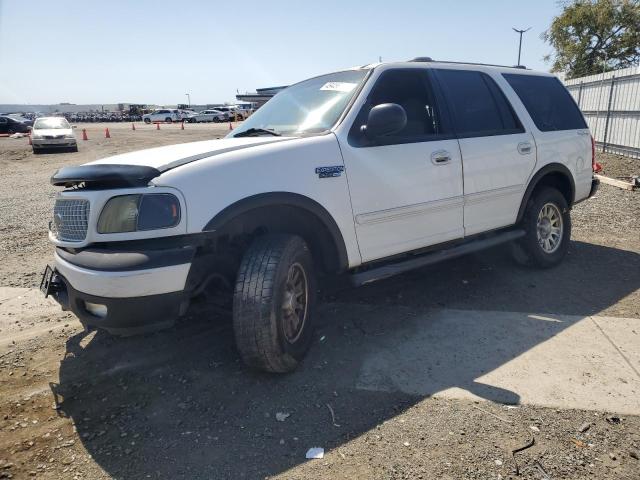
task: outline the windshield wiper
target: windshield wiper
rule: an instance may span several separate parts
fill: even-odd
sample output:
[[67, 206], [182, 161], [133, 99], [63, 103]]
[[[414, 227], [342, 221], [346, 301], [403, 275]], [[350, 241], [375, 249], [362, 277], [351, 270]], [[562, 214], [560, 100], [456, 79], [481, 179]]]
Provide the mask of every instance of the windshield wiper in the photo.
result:
[[282, 136], [281, 134], [273, 130], [261, 128], [250, 128], [234, 135], [234, 137], [253, 136], [257, 136], [265, 134], [276, 136]]

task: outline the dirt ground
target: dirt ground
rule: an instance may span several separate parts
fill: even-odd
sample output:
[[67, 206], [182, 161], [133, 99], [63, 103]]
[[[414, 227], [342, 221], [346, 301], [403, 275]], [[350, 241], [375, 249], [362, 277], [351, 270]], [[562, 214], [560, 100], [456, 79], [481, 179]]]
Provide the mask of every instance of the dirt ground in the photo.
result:
[[[386, 337], [411, 334], [413, 323], [439, 309], [466, 312], [522, 312], [579, 317], [598, 315], [640, 320], [640, 192], [622, 191], [604, 184], [595, 198], [574, 207], [572, 241], [567, 260], [554, 270], [536, 271], [514, 266], [502, 248], [451, 261], [357, 289], [335, 287], [323, 295], [318, 314], [318, 331], [308, 358], [297, 372], [286, 376], [270, 376], [247, 371], [234, 348], [229, 315], [198, 303], [175, 328], [150, 335], [120, 339], [98, 332], [84, 333], [76, 320], [33, 291], [52, 252], [46, 234], [56, 189], [47, 182], [57, 168], [146, 147], [222, 137], [229, 125], [163, 125], [160, 130], [138, 124], [134, 133], [128, 124], [88, 125], [89, 142], [80, 142], [80, 153], [31, 154], [26, 139], [0, 139], [0, 290], [0, 307], [10, 305], [0, 320], [0, 478], [166, 479], [254, 478], [497, 479], [640, 479], [640, 416], [602, 409], [559, 408], [506, 400], [490, 389], [476, 391], [481, 400], [438, 396], [439, 389], [414, 394], [398, 389], [362, 389], [362, 369], [371, 355], [387, 348]], [[452, 342], [452, 359], [433, 366], [451, 377], [449, 387], [466, 388], [486, 372], [511, 362], [562, 332], [556, 329], [519, 346], [517, 334], [489, 339], [462, 334]], [[496, 348], [476, 366], [456, 361], [456, 351], [481, 340]], [[638, 174], [637, 163], [609, 155], [602, 163], [617, 175]], [[639, 378], [628, 378], [612, 367], [610, 380], [633, 387]], [[324, 447], [324, 459], [304, 460], [309, 447]], [[627, 335], [640, 335], [640, 327], [633, 324]], [[104, 139], [104, 127], [109, 126], [112, 139]], [[589, 384], [588, 372], [576, 381]], [[533, 440], [534, 446], [512, 454]], [[602, 359], [587, 359], [597, 365]]]

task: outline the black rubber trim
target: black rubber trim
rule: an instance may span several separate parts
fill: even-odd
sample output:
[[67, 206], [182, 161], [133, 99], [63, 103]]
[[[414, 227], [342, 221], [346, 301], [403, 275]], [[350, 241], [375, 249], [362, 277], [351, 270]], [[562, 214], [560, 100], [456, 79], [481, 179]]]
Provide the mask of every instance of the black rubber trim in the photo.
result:
[[88, 165], [65, 167], [57, 171], [51, 178], [51, 184], [55, 186], [71, 186], [83, 183], [93, 186], [99, 186], [112, 188], [121, 187], [131, 187], [146, 186], [150, 180], [160, 175], [160, 171], [154, 168], [146, 166], [117, 164], [96, 164], [94, 165]]
[[[186, 295], [181, 291], [156, 295], [122, 298], [109, 298], [91, 295], [75, 290], [63, 276], [58, 273], [56, 275], [59, 288], [52, 296], [59, 302], [64, 309], [70, 309], [78, 318], [83, 325], [100, 328], [114, 334], [123, 335], [130, 335], [144, 333], [171, 327], [180, 315], [183, 303], [187, 301]], [[107, 314], [104, 318], [96, 316], [87, 311], [85, 301], [107, 306]]]
[[338, 254], [339, 265], [343, 268], [347, 268], [348, 264], [348, 258], [345, 243], [340, 230], [333, 218], [325, 208], [315, 201], [302, 195], [288, 192], [271, 192], [248, 197], [225, 208], [206, 224], [202, 231], [212, 231], [219, 230], [228, 222], [236, 217], [249, 211], [258, 208], [270, 206], [292, 206], [304, 209], [317, 216], [328, 229], [336, 247]]
[[596, 178], [593, 178], [591, 187], [590, 192], [587, 198], [590, 198], [594, 196], [597, 192], [599, 188], [600, 182], [600, 180]]
[[546, 175], [552, 173], [561, 173], [569, 180], [571, 188], [570, 199], [568, 203], [570, 209], [574, 203], [575, 197], [575, 182], [573, 176], [570, 171], [565, 165], [557, 163], [553, 163], [544, 166], [535, 174], [529, 183], [522, 200], [518, 213], [516, 223], [520, 222], [523, 217], [526, 206], [535, 188], [541, 179]]
[[192, 262], [196, 247], [190, 246], [176, 248], [151, 250], [118, 250], [102, 248], [89, 248], [74, 252], [58, 247], [55, 252], [64, 260], [78, 267], [98, 271], [130, 271], [157, 268], [183, 264]]

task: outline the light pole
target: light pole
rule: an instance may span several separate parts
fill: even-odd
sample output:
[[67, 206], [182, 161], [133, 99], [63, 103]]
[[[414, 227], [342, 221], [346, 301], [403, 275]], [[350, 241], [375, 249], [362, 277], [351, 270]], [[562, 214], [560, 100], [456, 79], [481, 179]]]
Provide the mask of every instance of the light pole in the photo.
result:
[[190, 94], [188, 93], [184, 94], [187, 96], [188, 100], [188, 106], [191, 107], [191, 105]]
[[523, 34], [531, 29], [531, 27], [528, 28], [524, 30], [519, 30], [515, 28], [511, 27], [515, 32], [519, 33], [520, 38], [519, 39], [518, 59], [517, 65], [520, 66], [521, 53], [522, 41], [522, 36]]

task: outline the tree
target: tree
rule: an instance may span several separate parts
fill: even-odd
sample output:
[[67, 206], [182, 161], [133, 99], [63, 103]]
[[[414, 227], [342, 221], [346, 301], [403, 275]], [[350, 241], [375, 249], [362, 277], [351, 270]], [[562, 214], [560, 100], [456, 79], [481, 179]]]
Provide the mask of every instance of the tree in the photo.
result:
[[549, 29], [540, 36], [554, 48], [556, 54], [544, 56], [546, 62], [552, 61], [552, 72], [567, 72], [567, 78], [573, 78], [636, 65], [640, 62], [640, 0], [573, 0], [561, 2], [563, 10], [559, 16], [555, 17]]

